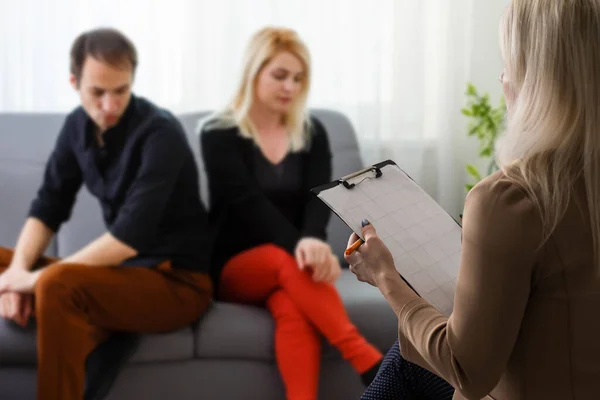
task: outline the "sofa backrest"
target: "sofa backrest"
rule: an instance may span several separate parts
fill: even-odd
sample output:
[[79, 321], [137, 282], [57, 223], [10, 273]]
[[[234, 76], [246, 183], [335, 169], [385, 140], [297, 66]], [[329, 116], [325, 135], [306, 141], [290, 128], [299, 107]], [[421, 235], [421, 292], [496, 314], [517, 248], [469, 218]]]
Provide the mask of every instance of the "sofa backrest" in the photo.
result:
[[[65, 114], [40, 114], [36, 113], [6, 114], [0, 113], [0, 246], [13, 247], [31, 202], [41, 182], [46, 163], [64, 119]], [[78, 196], [70, 221], [64, 224], [48, 251], [49, 255], [67, 256], [82, 247], [101, 234], [105, 230], [97, 200], [83, 187]], [[339, 112], [322, 109], [310, 110], [324, 125], [329, 135], [333, 156], [333, 177], [340, 177], [363, 167], [354, 130], [349, 120]], [[201, 193], [204, 203], [208, 204], [206, 178], [200, 153], [199, 140], [197, 133], [198, 122], [209, 113], [200, 112], [180, 115], [179, 119], [185, 130], [195, 155], [199, 170]], [[337, 254], [343, 262], [342, 256], [350, 231], [337, 217], [332, 216], [328, 229], [329, 241]]]
[[[64, 121], [64, 114], [26, 114], [0, 114], [0, 246], [14, 246], [32, 199], [38, 188], [42, 178], [46, 162], [53, 147], [57, 135]], [[54, 240], [49, 247], [47, 255], [57, 255], [57, 244]]]

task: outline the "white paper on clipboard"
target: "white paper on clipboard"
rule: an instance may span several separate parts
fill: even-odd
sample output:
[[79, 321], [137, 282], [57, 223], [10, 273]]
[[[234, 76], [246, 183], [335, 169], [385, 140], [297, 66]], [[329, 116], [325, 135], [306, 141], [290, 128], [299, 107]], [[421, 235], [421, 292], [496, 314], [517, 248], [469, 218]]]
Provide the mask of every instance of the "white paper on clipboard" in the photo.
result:
[[394, 257], [396, 268], [402, 276], [419, 295], [427, 300], [443, 314], [449, 316], [453, 310], [454, 295], [461, 252], [461, 226], [415, 182], [392, 161], [388, 160], [312, 190], [323, 202], [357, 234], [362, 238], [361, 221], [366, 218], [374, 225], [379, 236], [384, 242]]

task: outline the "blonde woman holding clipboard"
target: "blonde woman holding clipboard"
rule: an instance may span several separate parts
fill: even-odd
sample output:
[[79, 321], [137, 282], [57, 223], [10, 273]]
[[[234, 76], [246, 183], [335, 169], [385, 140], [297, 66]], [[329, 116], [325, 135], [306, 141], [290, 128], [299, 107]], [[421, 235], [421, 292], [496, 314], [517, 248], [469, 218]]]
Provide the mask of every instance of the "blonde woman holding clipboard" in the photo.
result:
[[[448, 319], [409, 289], [396, 271], [391, 255], [378, 237], [374, 225], [364, 226], [365, 244], [348, 258], [353, 272], [362, 280], [378, 287], [398, 315], [401, 358], [418, 364], [440, 375], [456, 388], [455, 399], [483, 399], [508, 400], [527, 399], [562, 400], [599, 398], [600, 388], [600, 261], [600, 2], [593, 0], [512, 0], [502, 21], [501, 41], [506, 71], [501, 76], [508, 107], [507, 134], [499, 148], [499, 171], [481, 182], [468, 194], [463, 219], [462, 258], [452, 314]], [[392, 391], [389, 381], [400, 378], [382, 372], [365, 394], [364, 399], [381, 399], [381, 391]]]

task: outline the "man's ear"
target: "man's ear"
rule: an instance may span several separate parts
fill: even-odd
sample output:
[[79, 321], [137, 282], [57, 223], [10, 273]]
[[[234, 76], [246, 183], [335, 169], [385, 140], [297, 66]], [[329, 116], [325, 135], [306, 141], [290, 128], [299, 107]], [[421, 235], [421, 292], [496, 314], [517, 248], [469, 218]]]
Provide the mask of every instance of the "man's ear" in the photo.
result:
[[74, 88], [72, 89], [78, 90], [79, 88], [79, 83], [77, 79], [74, 74], [70, 74], [69, 80], [71, 85]]

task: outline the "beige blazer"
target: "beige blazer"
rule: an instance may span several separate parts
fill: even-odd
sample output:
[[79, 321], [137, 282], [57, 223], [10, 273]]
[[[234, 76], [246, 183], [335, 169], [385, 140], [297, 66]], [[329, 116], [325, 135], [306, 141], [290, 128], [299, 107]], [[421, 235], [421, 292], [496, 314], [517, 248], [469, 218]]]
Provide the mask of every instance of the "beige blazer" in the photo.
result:
[[522, 189], [498, 172], [478, 184], [468, 195], [463, 220], [462, 256], [452, 316], [445, 318], [423, 299], [414, 299], [401, 306], [398, 312], [400, 345], [405, 358], [437, 373], [456, 388], [455, 399], [536, 400], [585, 400], [600, 399], [600, 272], [593, 262], [593, 246], [583, 186], [579, 185], [564, 217], [547, 242], [541, 248], [541, 221], [536, 207]]

